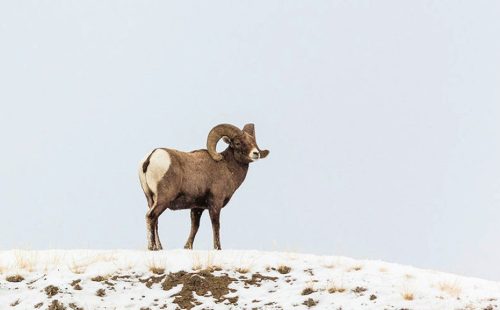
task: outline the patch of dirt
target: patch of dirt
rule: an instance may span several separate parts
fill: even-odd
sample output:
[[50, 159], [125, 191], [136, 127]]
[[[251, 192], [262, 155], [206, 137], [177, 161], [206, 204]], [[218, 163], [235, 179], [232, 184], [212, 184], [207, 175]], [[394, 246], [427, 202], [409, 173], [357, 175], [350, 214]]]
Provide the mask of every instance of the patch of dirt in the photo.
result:
[[129, 282], [133, 282], [129, 280], [133, 277], [129, 275], [115, 275], [110, 278], [110, 279], [114, 281], [120, 280], [122, 281]]
[[161, 285], [164, 290], [169, 290], [178, 285], [182, 284], [182, 288], [180, 292], [171, 296], [175, 297], [173, 302], [177, 304], [182, 309], [190, 309], [201, 303], [196, 300], [194, 294], [201, 296], [212, 296], [215, 300], [216, 303], [222, 303], [226, 301], [234, 305], [237, 305], [238, 296], [229, 298], [225, 296], [234, 290], [229, 288], [229, 285], [237, 280], [228, 276], [227, 274], [220, 275], [218, 276], [214, 275], [207, 270], [202, 270], [198, 272], [192, 272], [180, 271], [175, 273], [171, 273], [167, 275]]
[[309, 295], [315, 292], [315, 290], [314, 289], [310, 287], [305, 287], [301, 294], [302, 295]]
[[314, 276], [314, 274], [312, 268], [308, 268], [310, 269], [304, 269], [304, 272], [309, 274], [310, 276]]
[[101, 289], [103, 288], [99, 289], [96, 292], [96, 296], [101, 297], [102, 297], [106, 296], [106, 292], [105, 289]]
[[45, 273], [44, 275], [40, 277], [29, 282], [27, 282], [27, 285], [31, 285], [38, 281], [39, 280], [47, 276], [46, 275]]
[[370, 296], [370, 300], [374, 300], [377, 299], [377, 296], [373, 294]]
[[80, 284], [81, 283], [81, 279], [78, 279], [73, 281], [69, 284], [73, 287], [74, 290], [82, 290], [82, 288]]
[[39, 303], [35, 305], [34, 304], [34, 308], [36, 308], [37, 309], [42, 307], [43, 306], [43, 302], [41, 302]]
[[69, 303], [68, 305], [71, 309], [76, 310], [85, 310], [81, 307], [79, 307], [74, 303]]
[[93, 281], [96, 282], [101, 282], [107, 280], [107, 277], [106, 277], [99, 275], [100, 276], [96, 276], [90, 279]]
[[10, 282], [14, 282], [15, 283], [20, 282], [24, 280], [24, 279], [25, 278], [20, 275], [14, 275], [6, 277], [6, 281]]
[[151, 288], [153, 284], [155, 284], [160, 283], [164, 278], [165, 280], [166, 275], [162, 275], [160, 276], [152, 276], [145, 279], [139, 279], [140, 282], [145, 284], [147, 286], [145, 287]]
[[360, 294], [368, 290], [366, 289], [368, 288], [360, 287], [359, 286], [357, 287], [353, 289], [352, 288], [352, 292]]
[[65, 310], [67, 309], [63, 303], [61, 303], [57, 300], [53, 300], [51, 304], [49, 305], [48, 310]]
[[44, 292], [45, 290], [46, 295], [50, 298], [58, 294], [59, 292], [59, 288], [53, 285], [48, 285], [50, 286], [45, 287]]
[[251, 285], [259, 287], [261, 286], [261, 282], [264, 280], [276, 281], [279, 278], [275, 277], [261, 275], [260, 273], [254, 273], [253, 275], [252, 273], [252, 277], [253, 278], [242, 281], [247, 285]]
[[318, 301], [314, 300], [311, 298], [308, 299], [303, 302], [303, 305], [305, 305], [309, 308], [316, 306], [318, 303]]
[[11, 307], [15, 307], [15, 306], [19, 305], [20, 301], [18, 298], [17, 300], [11, 303], [10, 305]]

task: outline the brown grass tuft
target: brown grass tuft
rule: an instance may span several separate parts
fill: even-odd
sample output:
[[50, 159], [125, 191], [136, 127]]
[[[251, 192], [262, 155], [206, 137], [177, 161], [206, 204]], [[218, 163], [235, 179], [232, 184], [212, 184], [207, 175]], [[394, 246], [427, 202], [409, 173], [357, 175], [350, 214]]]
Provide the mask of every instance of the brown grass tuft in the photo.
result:
[[402, 296], [404, 300], [410, 301], [414, 300], [414, 294], [410, 292], [406, 291], [402, 293]]
[[71, 262], [68, 266], [68, 268], [72, 273], [77, 274], [83, 274], [86, 270], [88, 266], [88, 263], [77, 263], [73, 258], [72, 263]]
[[196, 271], [199, 270], [218, 271], [222, 270], [221, 266], [215, 262], [215, 255], [212, 251], [208, 252], [206, 258], [202, 259], [199, 253], [193, 251], [192, 256], [193, 264], [191, 269]]
[[287, 274], [291, 271], [291, 267], [284, 265], [280, 265], [277, 269], [278, 272], [282, 274]]
[[149, 270], [150, 271], [154, 274], [160, 275], [165, 273], [166, 267], [166, 261], [161, 259], [155, 259], [155, 257], [154, 257], [147, 261], [147, 266]]
[[37, 260], [37, 254], [36, 252], [28, 251], [15, 251], [14, 256], [15, 254], [15, 260], [17, 268], [28, 271], [29, 272], [33, 272], [35, 269], [36, 264]]
[[236, 270], [238, 273], [245, 274], [249, 272], [249, 268], [243, 267], [240, 267], [236, 268]]
[[342, 285], [338, 286], [333, 283], [335, 282], [331, 282], [327, 287], [327, 289], [328, 293], [332, 294], [337, 293], [342, 293], [346, 291], [346, 290]]
[[444, 292], [453, 297], [459, 297], [462, 292], [462, 290], [460, 286], [457, 281], [453, 281], [455, 282], [440, 282], [438, 285], [438, 289], [443, 292]]
[[308, 295], [313, 293], [317, 291], [315, 290], [314, 286], [314, 283], [311, 281], [309, 281], [306, 286], [303, 290], [301, 294], [302, 295]]

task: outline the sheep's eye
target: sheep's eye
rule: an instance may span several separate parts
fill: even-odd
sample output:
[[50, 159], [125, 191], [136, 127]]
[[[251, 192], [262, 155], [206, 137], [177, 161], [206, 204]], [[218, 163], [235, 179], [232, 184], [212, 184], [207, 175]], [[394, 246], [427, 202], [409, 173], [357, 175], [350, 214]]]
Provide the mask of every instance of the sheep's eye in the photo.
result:
[[241, 145], [239, 141], [235, 141], [234, 146], [236, 147], [240, 147]]

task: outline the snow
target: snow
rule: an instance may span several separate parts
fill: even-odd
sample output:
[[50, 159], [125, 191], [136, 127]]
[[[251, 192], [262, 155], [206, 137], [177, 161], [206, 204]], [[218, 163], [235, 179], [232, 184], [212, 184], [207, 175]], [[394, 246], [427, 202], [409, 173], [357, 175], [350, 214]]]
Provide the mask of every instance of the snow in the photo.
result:
[[[306, 309], [310, 306], [317, 309], [500, 309], [500, 283], [379, 261], [359, 260], [334, 256], [320, 256], [297, 253], [225, 250], [221, 251], [173, 250], [155, 252], [124, 250], [58, 250], [36, 251], [11, 250], [0, 252], [0, 309], [33, 309], [36, 305], [45, 310], [56, 300], [68, 308], [99, 309], [178, 309], [175, 294], [181, 292], [183, 283], [165, 291], [162, 286], [168, 274], [184, 271], [194, 274], [206, 269], [215, 277], [229, 277], [233, 281], [228, 285], [229, 291], [222, 300], [217, 300], [212, 290], [203, 296], [193, 294], [193, 300], [201, 302], [192, 309]], [[48, 296], [45, 290], [51, 284], [59, 289], [54, 296]], [[8, 282], [8, 277], [18, 275], [25, 279], [18, 282]], [[268, 277], [254, 283], [250, 279], [257, 274]], [[289, 273], [280, 273], [280, 266], [291, 267]], [[146, 280], [157, 276], [158, 283], [151, 282], [148, 288]], [[100, 297], [95, 294], [100, 289], [104, 289], [105, 296]], [[312, 293], [303, 296], [305, 287], [312, 289]], [[75, 280], [79, 280], [81, 290], [75, 289]], [[209, 279], [202, 273], [200, 279]], [[150, 271], [157, 267], [156, 274]], [[205, 285], [209, 282], [199, 282]], [[194, 278], [189, 274], [187, 278]]]

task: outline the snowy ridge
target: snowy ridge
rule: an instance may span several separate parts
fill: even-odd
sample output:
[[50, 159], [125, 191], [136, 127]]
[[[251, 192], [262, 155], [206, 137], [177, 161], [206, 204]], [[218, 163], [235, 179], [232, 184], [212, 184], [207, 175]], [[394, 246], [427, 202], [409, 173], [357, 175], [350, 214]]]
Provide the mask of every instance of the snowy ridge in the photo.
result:
[[123, 250], [60, 250], [32, 251], [12, 250], [0, 252], [0, 309], [309, 309], [500, 309], [500, 283], [378, 261], [358, 260], [343, 257], [310, 255], [293, 253], [249, 251], [202, 251], [174, 250], [155, 252]]

